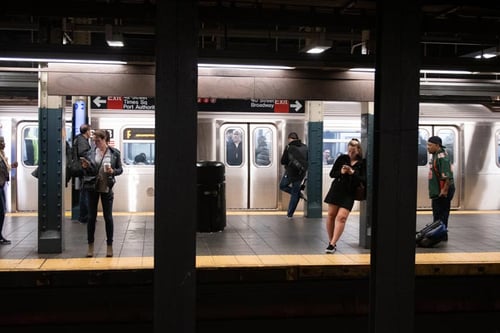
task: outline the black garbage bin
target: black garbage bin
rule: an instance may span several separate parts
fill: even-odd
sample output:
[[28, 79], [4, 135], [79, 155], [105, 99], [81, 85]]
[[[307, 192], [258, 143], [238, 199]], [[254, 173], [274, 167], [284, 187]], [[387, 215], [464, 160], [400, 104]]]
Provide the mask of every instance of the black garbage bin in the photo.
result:
[[197, 196], [198, 200], [197, 217], [197, 232], [209, 232], [222, 231], [226, 225], [225, 176], [225, 167], [223, 163], [215, 161], [197, 161]]

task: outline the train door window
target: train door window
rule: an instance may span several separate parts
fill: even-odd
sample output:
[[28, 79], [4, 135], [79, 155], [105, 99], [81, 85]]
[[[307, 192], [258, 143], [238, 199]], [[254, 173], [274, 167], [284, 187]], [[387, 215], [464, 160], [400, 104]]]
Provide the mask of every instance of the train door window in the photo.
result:
[[241, 166], [243, 163], [243, 158], [244, 150], [243, 144], [244, 140], [243, 135], [244, 132], [242, 128], [238, 127], [231, 127], [226, 129], [225, 133], [226, 143], [226, 150], [225, 154], [226, 158], [226, 164], [230, 166]]
[[455, 132], [451, 129], [440, 129], [437, 133], [437, 134], [442, 140], [442, 145], [446, 147], [446, 151], [448, 155], [451, 164], [454, 164], [454, 155], [456, 138], [455, 137]]
[[336, 158], [342, 154], [347, 153], [347, 148], [349, 141], [353, 138], [360, 138], [360, 131], [356, 130], [325, 130], [323, 133], [323, 165], [325, 166], [333, 164]]
[[24, 128], [22, 135], [22, 144], [23, 142], [22, 151], [22, 160], [25, 165], [30, 166], [34, 166], [38, 165], [38, 126], [28, 126]]
[[255, 157], [254, 161], [257, 166], [267, 166], [271, 164], [272, 150], [273, 144], [273, 134], [270, 128], [266, 127], [256, 127], [253, 132], [254, 151]]
[[428, 131], [425, 129], [419, 129], [418, 148], [418, 166], [426, 166], [428, 162], [428, 158], [429, 156], [427, 148], [427, 141], [430, 136]]
[[[39, 148], [39, 130], [37, 125], [29, 125], [23, 128], [22, 135], [22, 147], [21, 151], [22, 157], [22, 162], [27, 166], [38, 166]], [[67, 135], [66, 140], [67, 145], [71, 146], [70, 137], [71, 139], [71, 126], [66, 126], [65, 130]]]
[[500, 166], [500, 131], [497, 131], [496, 134], [496, 160], [497, 166]]
[[155, 161], [155, 139], [154, 128], [125, 128], [123, 131], [123, 163], [127, 165], [154, 165]]

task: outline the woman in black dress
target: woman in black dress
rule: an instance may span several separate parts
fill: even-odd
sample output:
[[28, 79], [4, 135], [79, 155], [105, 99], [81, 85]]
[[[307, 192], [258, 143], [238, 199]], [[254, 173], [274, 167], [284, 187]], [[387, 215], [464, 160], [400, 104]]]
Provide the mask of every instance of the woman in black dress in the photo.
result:
[[327, 253], [334, 253], [336, 250], [336, 243], [341, 236], [345, 228], [345, 224], [354, 204], [354, 193], [356, 188], [360, 182], [366, 183], [366, 167], [363, 158], [361, 145], [358, 139], [352, 139], [348, 144], [348, 152], [339, 156], [334, 163], [329, 175], [333, 180], [330, 188], [324, 200], [328, 205], [328, 213], [326, 221], [326, 226], [329, 242], [329, 244], [325, 251]]

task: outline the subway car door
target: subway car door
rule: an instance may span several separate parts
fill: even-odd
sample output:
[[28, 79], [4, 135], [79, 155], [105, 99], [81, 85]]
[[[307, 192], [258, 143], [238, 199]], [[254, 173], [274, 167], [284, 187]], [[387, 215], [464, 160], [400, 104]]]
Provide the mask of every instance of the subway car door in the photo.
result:
[[223, 161], [225, 165], [226, 179], [226, 209], [278, 209], [278, 169], [280, 164], [277, 149], [277, 130], [275, 124], [235, 123], [221, 125], [219, 133], [219, 153], [218, 160]]
[[[16, 146], [18, 166], [17, 171], [16, 197], [17, 199], [16, 207], [18, 211], [38, 211], [38, 179], [31, 174], [38, 166], [38, 135], [39, 131], [38, 126], [38, 122], [21, 122], [17, 127], [17, 139]], [[71, 210], [71, 181], [65, 188], [65, 210]], [[66, 128], [66, 132], [67, 138], [71, 138], [71, 123], [67, 123]]]
[[451, 203], [451, 208], [460, 208], [461, 184], [459, 177], [461, 173], [461, 165], [459, 149], [460, 145], [460, 137], [457, 128], [453, 126], [443, 126], [419, 126], [418, 156], [418, 160], [417, 207], [419, 209], [432, 209], [431, 200], [428, 194], [428, 180], [430, 168], [430, 161], [431, 157], [427, 151], [427, 141], [430, 136], [436, 135], [441, 137], [443, 143], [449, 156], [453, 172], [456, 191]]

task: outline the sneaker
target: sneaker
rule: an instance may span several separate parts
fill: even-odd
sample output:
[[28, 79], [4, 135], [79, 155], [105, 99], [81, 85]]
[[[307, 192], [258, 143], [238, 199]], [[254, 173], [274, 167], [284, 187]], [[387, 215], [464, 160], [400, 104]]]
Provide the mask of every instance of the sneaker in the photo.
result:
[[329, 244], [325, 251], [325, 253], [330, 254], [332, 254], [336, 252], [336, 245]]
[[300, 198], [304, 200], [305, 201], [307, 201], [307, 197], [303, 191], [301, 191], [300, 194]]

